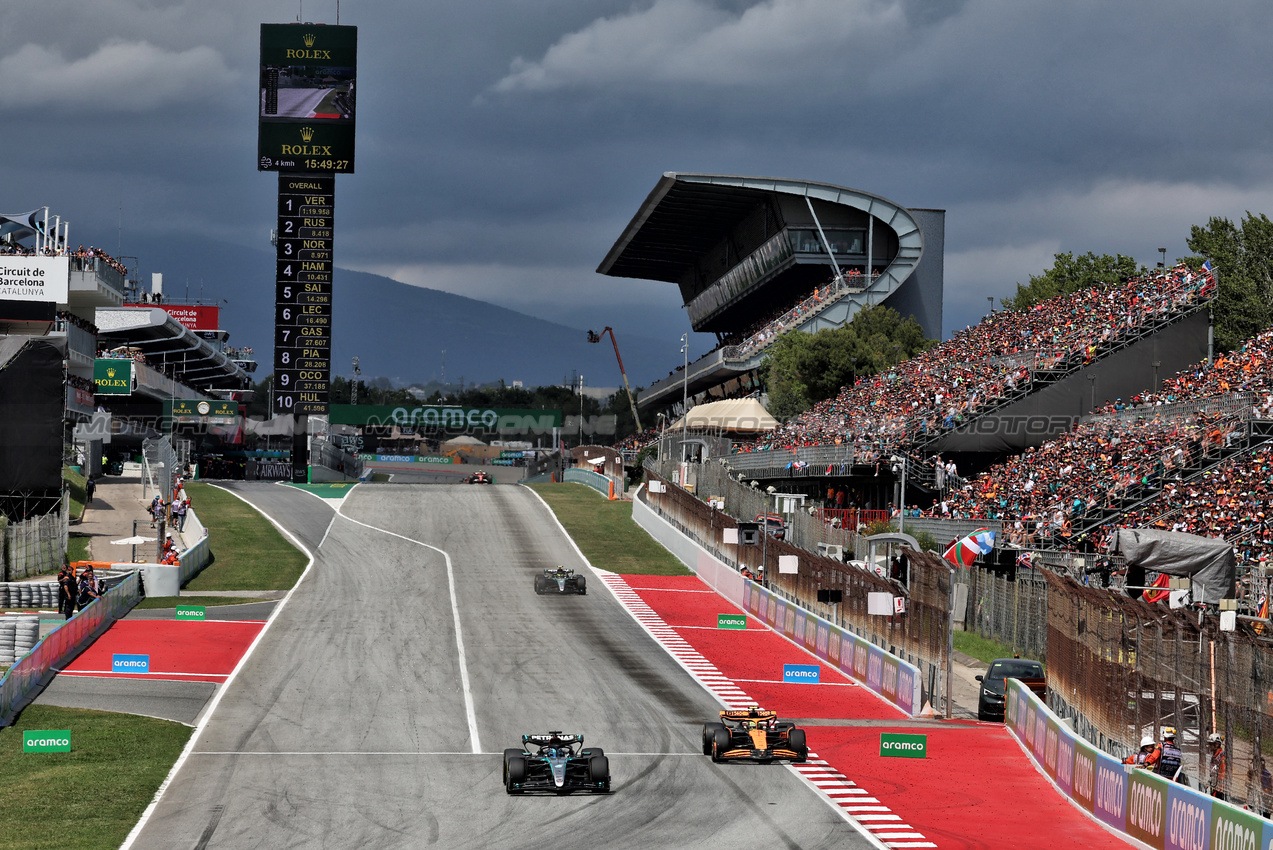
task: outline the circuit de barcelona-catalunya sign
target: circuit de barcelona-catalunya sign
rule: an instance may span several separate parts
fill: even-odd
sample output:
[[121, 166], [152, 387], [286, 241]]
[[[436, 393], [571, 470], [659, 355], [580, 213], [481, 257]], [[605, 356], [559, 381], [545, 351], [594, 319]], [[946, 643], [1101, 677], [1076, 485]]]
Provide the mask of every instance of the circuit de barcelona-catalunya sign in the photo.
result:
[[451, 406], [330, 405], [330, 423], [353, 425], [420, 427], [450, 431], [528, 431], [547, 432], [562, 425], [562, 414], [561, 410], [471, 408]]

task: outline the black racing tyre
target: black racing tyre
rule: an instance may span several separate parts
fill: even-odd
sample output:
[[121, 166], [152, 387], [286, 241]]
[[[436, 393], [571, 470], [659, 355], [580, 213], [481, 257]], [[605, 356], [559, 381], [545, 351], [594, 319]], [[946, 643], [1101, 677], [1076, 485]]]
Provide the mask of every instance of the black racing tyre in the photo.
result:
[[710, 722], [704, 724], [702, 734], [702, 753], [705, 755], [710, 755], [712, 751], [712, 745], [714, 738], [715, 729], [724, 729], [725, 727], [720, 722]]
[[729, 749], [731, 741], [731, 735], [722, 725], [713, 731], [713, 741], [711, 753], [712, 761], [717, 762], [723, 761], [720, 756]]
[[586, 748], [580, 751], [580, 757], [585, 758], [590, 758], [596, 756], [604, 756], [605, 754], [603, 748]]
[[508, 784], [508, 765], [511, 758], [518, 757], [524, 757], [525, 753], [522, 749], [514, 748], [508, 748], [503, 751], [503, 780], [506, 785]]
[[596, 785], [603, 785], [608, 787], [610, 780], [610, 775], [608, 763], [608, 758], [603, 755], [595, 755], [589, 760], [588, 767], [590, 782]]
[[542, 595], [544, 592], [544, 577], [541, 575], [536, 575], [534, 582], [535, 592]]
[[790, 745], [793, 750], [800, 751], [807, 751], [806, 733], [801, 729], [794, 728], [789, 731], [788, 740]]
[[577, 593], [582, 595], [586, 593], [586, 580], [584, 576], [576, 576], [575, 580]]
[[518, 788], [514, 789], [514, 784], [519, 784], [525, 781], [526, 773], [526, 759], [520, 755], [509, 758], [506, 765], [506, 788], [509, 794], [521, 793], [522, 789]]

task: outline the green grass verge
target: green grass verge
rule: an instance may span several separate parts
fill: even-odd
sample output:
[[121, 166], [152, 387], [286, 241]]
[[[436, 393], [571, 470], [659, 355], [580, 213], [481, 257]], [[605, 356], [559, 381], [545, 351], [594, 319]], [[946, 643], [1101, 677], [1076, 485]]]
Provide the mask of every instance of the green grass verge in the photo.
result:
[[187, 590], [287, 590], [296, 583], [306, 564], [306, 557], [289, 542], [258, 512], [244, 501], [225, 491], [204, 483], [193, 482], [186, 485], [187, 493], [200, 520], [209, 531], [212, 562], [183, 588]]
[[191, 595], [175, 597], [146, 597], [135, 607], [139, 609], [175, 609], [176, 605], [189, 605], [209, 607], [246, 604], [279, 600], [253, 598]]
[[631, 502], [611, 501], [585, 484], [547, 484], [528, 485], [544, 499], [593, 566], [617, 573], [663, 575], [689, 575], [693, 573], [633, 521]]
[[91, 535], [82, 534], [75, 532], [70, 532], [68, 539], [68, 559], [73, 562], [84, 560], [91, 560], [90, 555], [90, 545]]
[[994, 640], [981, 637], [977, 632], [954, 631], [954, 649], [988, 664], [996, 658], [1011, 658], [1014, 654], [1013, 648]]
[[[24, 710], [14, 725], [0, 730], [0, 776], [4, 776], [4, 793], [0, 795], [0, 849], [44, 850], [83, 850], [118, 847], [138, 820], [194, 730], [178, 723], [131, 715], [37, 705]], [[71, 730], [71, 753], [23, 754], [22, 745], [24, 730]]]
[[70, 499], [70, 516], [72, 520], [81, 520], [87, 498], [85, 490], [86, 476], [76, 473], [70, 466], [64, 466], [62, 476], [68, 487]]

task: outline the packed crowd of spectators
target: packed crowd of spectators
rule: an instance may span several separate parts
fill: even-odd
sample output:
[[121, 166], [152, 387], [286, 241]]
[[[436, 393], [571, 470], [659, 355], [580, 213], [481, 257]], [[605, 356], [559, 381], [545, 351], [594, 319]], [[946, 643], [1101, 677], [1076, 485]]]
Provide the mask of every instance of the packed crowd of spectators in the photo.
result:
[[[81, 244], [75, 250], [59, 249], [49, 246], [42, 248], [38, 253], [42, 256], [67, 256], [81, 260], [100, 260], [122, 275], [128, 274], [126, 266], [103, 250], [92, 246], [86, 248]], [[25, 256], [35, 256], [37, 252], [16, 242], [5, 242], [0, 245], [0, 255]]]
[[146, 363], [146, 356], [141, 351], [134, 349], [120, 348], [112, 350], [99, 350], [97, 354], [97, 358], [102, 359], [130, 359], [140, 363]]
[[98, 334], [98, 329], [95, 324], [73, 313], [66, 311], [57, 311], [56, 318], [59, 323], [64, 323], [72, 325], [94, 335]]
[[90, 393], [95, 393], [97, 388], [94, 381], [72, 374], [68, 374], [67, 379], [67, 385], [73, 388], [89, 392]]
[[1117, 524], [1127, 528], [1147, 525], [1240, 541], [1240, 550], [1267, 558], [1272, 544], [1264, 543], [1264, 514], [1272, 515], [1273, 449], [1263, 449], [1228, 460], [1205, 473], [1199, 482], [1184, 483], [1181, 477], [1240, 438], [1247, 419], [1273, 419], [1273, 373], [1269, 356], [1273, 341], [1273, 330], [1266, 330], [1246, 343], [1240, 350], [1222, 355], [1211, 364], [1197, 363], [1164, 382], [1162, 390], [1108, 402], [1096, 411], [1098, 415], [1057, 439], [993, 467], [934, 505], [933, 515], [1004, 520], [1011, 541], [1029, 545], [1039, 533], [1065, 541], [1074, 520], [1090, 509], [1129, 496], [1160, 495], [1148, 505], [1123, 515]]
[[659, 440], [660, 432], [657, 426], [643, 430], [627, 437], [615, 444], [614, 448], [622, 453], [639, 451]]
[[1128, 528], [1150, 527], [1224, 539], [1234, 544], [1240, 561], [1248, 564], [1267, 563], [1273, 555], [1273, 530], [1269, 526], [1269, 519], [1273, 518], [1273, 446], [1265, 445], [1248, 454], [1239, 455], [1203, 473], [1199, 480], [1188, 482], [1168, 481], [1157, 499], [1121, 517], [1118, 525]]
[[1181, 266], [1116, 284], [1097, 286], [1044, 301], [1030, 309], [995, 312], [930, 350], [877, 375], [865, 377], [742, 450], [759, 451], [831, 444], [838, 440], [871, 441], [891, 446], [959, 425], [985, 406], [1031, 383], [1037, 370], [1067, 369], [1090, 361], [1129, 333], [1214, 294], [1214, 277]]

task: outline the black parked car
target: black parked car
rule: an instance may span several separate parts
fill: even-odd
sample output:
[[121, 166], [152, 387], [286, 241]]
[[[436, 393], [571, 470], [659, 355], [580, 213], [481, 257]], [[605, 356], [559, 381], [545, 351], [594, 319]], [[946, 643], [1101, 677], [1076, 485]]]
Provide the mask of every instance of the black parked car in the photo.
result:
[[975, 677], [981, 683], [978, 702], [978, 719], [1003, 721], [1005, 713], [1005, 699], [1006, 679], [1019, 679], [1042, 699], [1046, 699], [1046, 676], [1043, 665], [1039, 661], [1014, 658], [1000, 658], [992, 661], [986, 673]]

